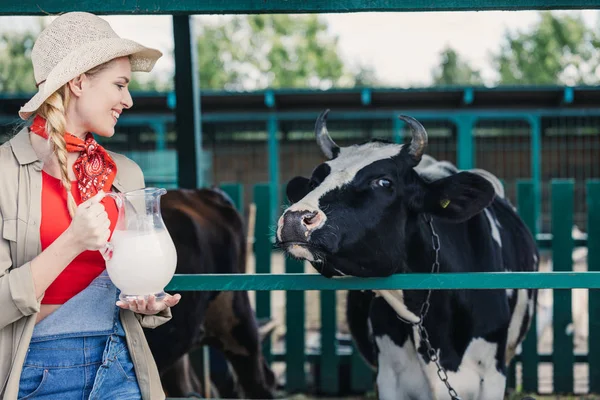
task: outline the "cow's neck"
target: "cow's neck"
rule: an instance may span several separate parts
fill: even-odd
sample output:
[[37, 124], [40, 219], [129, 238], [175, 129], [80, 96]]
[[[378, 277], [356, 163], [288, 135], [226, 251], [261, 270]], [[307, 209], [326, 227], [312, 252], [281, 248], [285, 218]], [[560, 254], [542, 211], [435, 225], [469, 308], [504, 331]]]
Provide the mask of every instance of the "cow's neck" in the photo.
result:
[[[407, 224], [406, 249], [406, 256], [402, 270], [411, 273], [431, 273], [433, 264], [435, 260], [435, 253], [432, 242], [433, 235], [431, 228], [426, 219], [421, 215], [410, 216]], [[420, 320], [420, 308], [426, 296], [426, 291], [413, 292], [409, 293], [402, 290], [375, 290], [374, 292], [385, 299], [388, 304], [394, 309], [399, 317], [403, 320], [410, 323], [418, 323]], [[415, 297], [414, 299], [406, 297], [411, 295]], [[410, 309], [407, 303], [411, 305]]]

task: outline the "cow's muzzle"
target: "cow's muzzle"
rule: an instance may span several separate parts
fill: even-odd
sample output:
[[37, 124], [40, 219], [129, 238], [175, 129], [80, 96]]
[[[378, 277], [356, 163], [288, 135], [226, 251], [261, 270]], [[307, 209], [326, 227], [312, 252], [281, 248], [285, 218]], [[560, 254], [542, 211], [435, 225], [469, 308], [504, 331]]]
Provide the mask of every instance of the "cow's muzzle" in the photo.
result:
[[299, 243], [308, 242], [312, 233], [323, 225], [326, 218], [323, 212], [319, 210], [312, 211], [306, 210], [288, 210], [280, 217], [278, 224], [278, 238], [281, 243], [292, 242]]

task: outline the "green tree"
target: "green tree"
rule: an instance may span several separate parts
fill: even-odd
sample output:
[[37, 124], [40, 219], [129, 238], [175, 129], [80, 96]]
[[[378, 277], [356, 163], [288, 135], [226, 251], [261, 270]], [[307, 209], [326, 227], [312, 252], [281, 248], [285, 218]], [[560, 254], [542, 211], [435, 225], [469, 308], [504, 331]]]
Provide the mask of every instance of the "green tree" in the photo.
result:
[[0, 92], [8, 93], [27, 92], [31, 92], [36, 90], [32, 64], [30, 57], [31, 50], [38, 32], [30, 31], [24, 32], [5, 32], [0, 34]]
[[356, 72], [351, 73], [352, 77], [354, 86], [358, 87], [362, 87], [375, 86], [379, 84], [379, 80], [376, 73], [374, 67], [367, 65], [358, 65]]
[[499, 75], [499, 84], [593, 84], [597, 82], [594, 72], [598, 64], [598, 37], [593, 29], [586, 26], [580, 15], [556, 14], [548, 11], [540, 13], [540, 19], [531, 30], [524, 32], [506, 32], [503, 44], [499, 52], [492, 57], [494, 67]]
[[483, 80], [479, 71], [471, 67], [467, 61], [461, 59], [460, 55], [453, 49], [448, 47], [440, 53], [440, 65], [432, 71], [434, 85], [442, 86], [447, 85], [479, 85], [483, 84]]
[[359, 80], [362, 85], [374, 83], [375, 75], [363, 66], [355, 72], [349, 71], [344, 65], [338, 52], [338, 38], [327, 33], [327, 24], [316, 15], [251, 15], [249, 16], [235, 16], [216, 25], [201, 24], [197, 43], [201, 88], [240, 90], [289, 87], [294, 88], [301, 87], [320, 88], [334, 86], [352, 86]]

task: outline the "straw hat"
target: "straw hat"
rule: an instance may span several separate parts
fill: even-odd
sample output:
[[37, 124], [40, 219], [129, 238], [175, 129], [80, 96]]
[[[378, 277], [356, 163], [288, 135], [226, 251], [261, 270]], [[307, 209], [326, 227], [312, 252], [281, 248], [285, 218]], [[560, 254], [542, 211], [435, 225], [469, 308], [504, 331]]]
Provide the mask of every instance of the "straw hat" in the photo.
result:
[[31, 56], [36, 84], [38, 88], [38, 93], [20, 109], [19, 114], [22, 119], [26, 120], [37, 110], [50, 95], [72, 79], [85, 72], [95, 67], [118, 57], [129, 56], [132, 70], [150, 72], [157, 60], [162, 56], [161, 52], [155, 49], [149, 48], [130, 40], [121, 38], [114, 32], [107, 21], [93, 14], [82, 12], [71, 12], [62, 15], [57, 18], [40, 34], [33, 47]]

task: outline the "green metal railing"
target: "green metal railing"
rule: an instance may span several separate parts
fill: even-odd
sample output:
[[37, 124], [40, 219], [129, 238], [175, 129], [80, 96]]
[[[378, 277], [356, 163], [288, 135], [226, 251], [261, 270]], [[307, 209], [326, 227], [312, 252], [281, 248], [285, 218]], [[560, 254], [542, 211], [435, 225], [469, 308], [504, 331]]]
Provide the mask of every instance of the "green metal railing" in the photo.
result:
[[288, 13], [328, 13], [371, 12], [454, 11], [497, 10], [566, 9], [593, 9], [600, 8], [600, 0], [462, 0], [440, 0], [436, 2], [424, 2], [420, 0], [380, 0], [360, 1], [334, 0], [273, 0], [266, 2], [259, 2], [251, 0], [233, 0], [226, 2], [209, 1], [205, 2], [158, 0], [125, 0], [101, 2], [90, 0], [83, 0], [78, 3], [58, 0], [25, 0], [18, 2], [0, 2], [0, 15], [38, 15], [83, 10], [96, 13], [129, 14], [148, 14], [152, 15], [169, 14], [221, 14]]
[[[273, 354], [269, 341], [264, 344], [263, 350], [268, 361], [283, 361], [286, 365], [286, 389], [292, 393], [307, 390], [307, 379], [304, 366], [306, 361], [320, 365], [320, 376], [316, 377], [321, 392], [335, 395], [340, 387], [339, 374], [342, 364], [349, 364], [351, 369], [351, 390], [358, 392], [372, 389], [373, 375], [355, 349], [339, 345], [336, 336], [336, 290], [399, 289], [434, 290], [511, 288], [515, 289], [538, 288], [554, 289], [553, 330], [553, 353], [538, 355], [535, 319], [522, 348], [510, 369], [509, 382], [513, 387], [516, 381], [514, 365], [518, 362], [522, 364], [522, 390], [529, 392], [538, 392], [538, 366], [540, 362], [551, 362], [554, 369], [553, 385], [555, 393], [574, 393], [573, 369], [575, 361], [589, 364], [589, 392], [600, 392], [600, 346], [597, 339], [600, 335], [600, 297], [596, 289], [600, 289], [600, 180], [590, 180], [586, 183], [589, 230], [585, 238], [575, 240], [571, 235], [573, 216], [574, 180], [563, 179], [551, 181], [552, 230], [548, 235], [535, 232], [535, 208], [534, 184], [529, 180], [517, 181], [517, 210], [529, 228], [535, 234], [540, 248], [552, 251], [553, 271], [529, 273], [520, 272], [478, 273], [400, 274], [385, 278], [360, 278], [348, 277], [329, 279], [315, 273], [303, 273], [303, 263], [289, 258], [285, 259], [286, 274], [271, 274], [271, 255], [273, 251], [272, 226], [270, 214], [272, 197], [270, 184], [258, 184], [254, 189], [254, 201], [257, 207], [255, 238], [256, 274], [234, 275], [176, 275], [166, 289], [173, 291], [200, 290], [239, 290], [256, 291], [256, 313], [259, 318], [271, 316], [270, 290], [286, 290], [286, 351]], [[571, 307], [571, 292], [573, 288], [591, 289], [589, 295], [589, 350], [587, 354], [573, 354], [573, 338], [566, 328], [572, 322]], [[304, 299], [306, 290], [319, 290], [321, 298], [321, 351], [305, 351], [305, 316]], [[573, 272], [571, 255], [575, 246], [588, 246], [588, 272]], [[242, 195], [234, 183], [225, 187], [239, 205]]]

